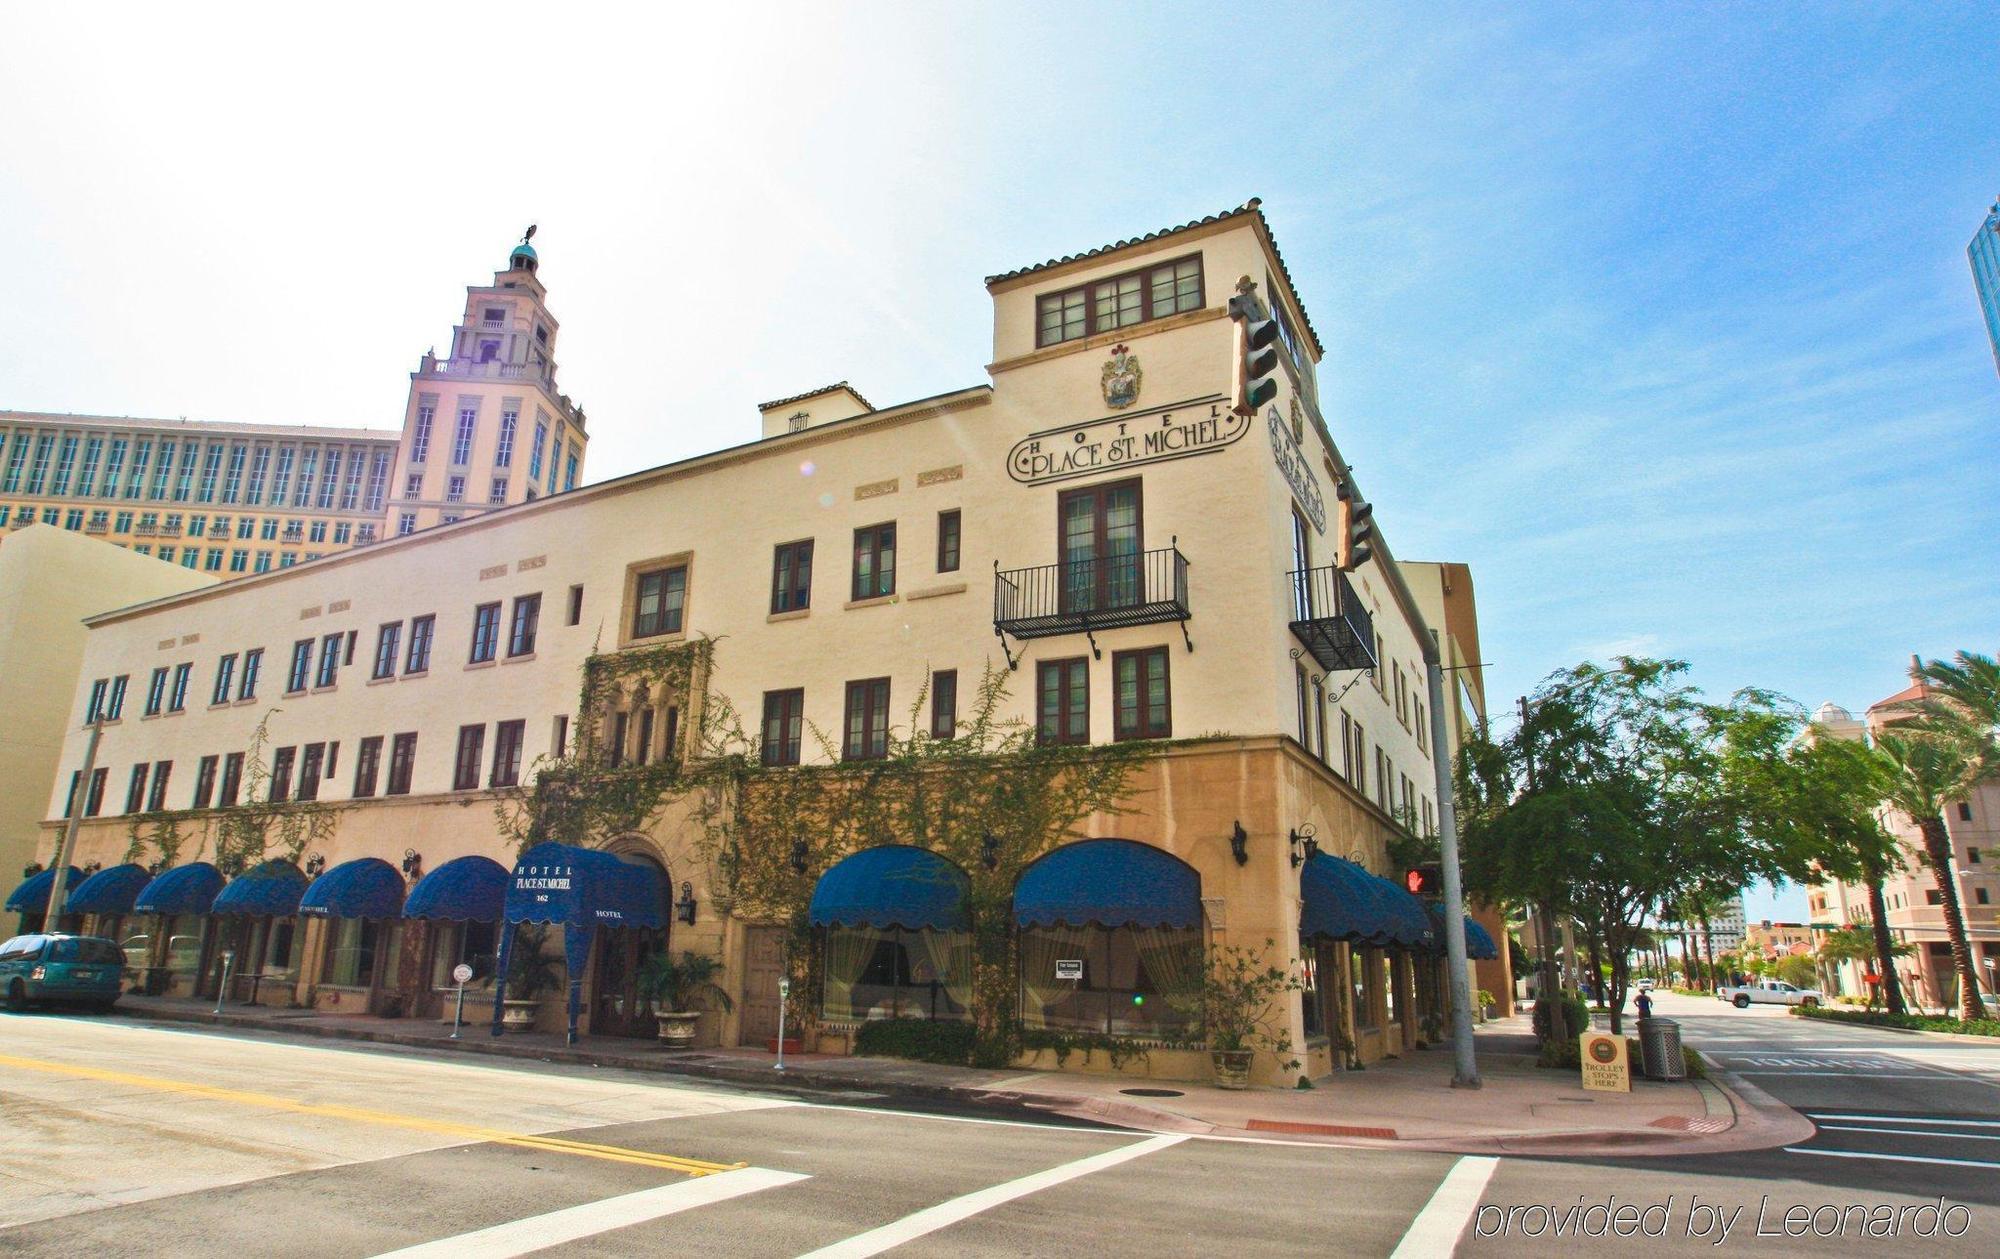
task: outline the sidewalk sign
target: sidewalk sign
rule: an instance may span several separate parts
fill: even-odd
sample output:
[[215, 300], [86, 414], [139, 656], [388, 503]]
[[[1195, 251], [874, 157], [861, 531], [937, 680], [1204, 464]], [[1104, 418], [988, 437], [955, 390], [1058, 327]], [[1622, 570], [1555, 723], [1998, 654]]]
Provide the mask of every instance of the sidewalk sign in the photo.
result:
[[1588, 1031], [1580, 1035], [1582, 1086], [1584, 1090], [1630, 1092], [1630, 1065], [1625, 1038], [1604, 1032]]

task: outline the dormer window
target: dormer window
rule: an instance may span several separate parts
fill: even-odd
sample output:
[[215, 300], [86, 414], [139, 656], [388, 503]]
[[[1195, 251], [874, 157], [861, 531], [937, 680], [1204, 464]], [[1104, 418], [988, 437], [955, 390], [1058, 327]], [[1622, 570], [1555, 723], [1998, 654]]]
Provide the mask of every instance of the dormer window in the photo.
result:
[[1040, 295], [1037, 300], [1037, 346], [1049, 346], [1200, 308], [1204, 305], [1200, 255], [1111, 277], [1065, 291]]

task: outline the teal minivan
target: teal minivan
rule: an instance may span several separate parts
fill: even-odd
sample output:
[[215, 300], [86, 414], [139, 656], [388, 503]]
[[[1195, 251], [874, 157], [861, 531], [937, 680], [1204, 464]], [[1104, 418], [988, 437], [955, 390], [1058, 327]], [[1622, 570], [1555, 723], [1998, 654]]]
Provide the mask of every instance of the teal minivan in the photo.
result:
[[83, 1004], [107, 1012], [121, 993], [126, 954], [116, 942], [105, 938], [59, 934], [25, 934], [0, 943], [0, 988], [10, 1009], [19, 1010], [34, 1002], [64, 1001]]

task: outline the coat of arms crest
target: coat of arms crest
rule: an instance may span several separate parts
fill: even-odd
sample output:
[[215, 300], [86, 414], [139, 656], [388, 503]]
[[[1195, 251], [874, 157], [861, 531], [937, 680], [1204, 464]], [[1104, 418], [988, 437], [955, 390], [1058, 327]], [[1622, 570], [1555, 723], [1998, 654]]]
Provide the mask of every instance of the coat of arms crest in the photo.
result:
[[1122, 409], [1135, 403], [1140, 391], [1143, 372], [1138, 359], [1130, 353], [1127, 346], [1121, 344], [1114, 347], [1101, 372], [1101, 382], [1105, 404], [1112, 409]]

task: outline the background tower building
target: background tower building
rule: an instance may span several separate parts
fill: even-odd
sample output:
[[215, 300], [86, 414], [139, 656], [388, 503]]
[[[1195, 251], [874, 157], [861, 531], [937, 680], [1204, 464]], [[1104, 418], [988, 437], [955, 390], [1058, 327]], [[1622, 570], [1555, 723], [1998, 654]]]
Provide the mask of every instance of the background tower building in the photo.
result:
[[2000, 369], [2000, 201], [1996, 201], [1986, 219], [1968, 247], [1968, 254], [1989, 338], [1995, 357], [1996, 369]]

